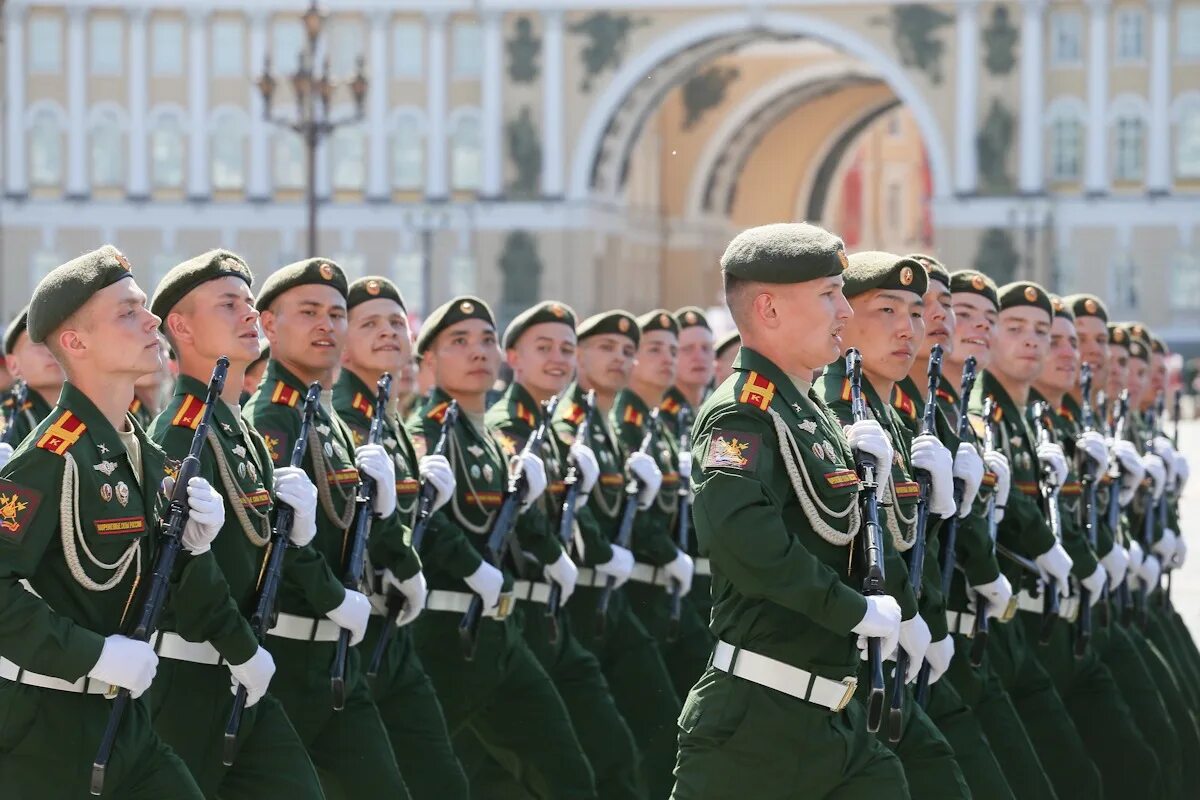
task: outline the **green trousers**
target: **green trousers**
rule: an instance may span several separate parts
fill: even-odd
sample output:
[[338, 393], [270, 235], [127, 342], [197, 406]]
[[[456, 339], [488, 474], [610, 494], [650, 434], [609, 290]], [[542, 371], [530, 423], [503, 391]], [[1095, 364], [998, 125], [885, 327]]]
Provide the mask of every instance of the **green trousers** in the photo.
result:
[[931, 686], [926, 712], [953, 750], [954, 757], [966, 781], [974, 800], [1017, 800], [977, 716], [966, 704], [948, 676], [944, 674], [939, 681]]
[[650, 798], [667, 798], [674, 782], [672, 774], [676, 759], [678, 730], [676, 722], [682, 706], [655, 640], [646, 630], [631, 608], [622, 589], [614, 592], [609, 603], [603, 636], [599, 635], [596, 612], [601, 590], [593, 587], [578, 587], [566, 607], [572, 630], [580, 643], [596, 656], [620, 712], [633, 733], [641, 758], [643, 780]]
[[[372, 694], [390, 741], [394, 757], [413, 800], [465, 800], [469, 795], [467, 779], [452, 746], [443, 712], [432, 682], [426, 673], [416, 650], [410, 631], [407, 627], [397, 631], [382, 660], [378, 674], [371, 684]], [[372, 615], [365, 638], [359, 649], [363, 658], [370, 658], [386, 621], [381, 616]]]
[[[7, 800], [41, 800], [89, 797], [91, 769], [107, 723], [111, 702], [100, 695], [85, 695], [27, 686], [0, 679], [0, 794]], [[153, 729], [147, 703], [141, 699], [128, 703], [108, 765], [103, 797], [125, 800], [200, 800], [204, 797], [184, 763]]]
[[1195, 655], [1195, 645], [1182, 620], [1176, 621], [1177, 613], [1171, 608], [1161, 608], [1157, 595], [1151, 599], [1144, 627], [1145, 634], [1159, 649], [1171, 665], [1193, 710], [1200, 711], [1200, 666]]
[[223, 739], [233, 702], [229, 671], [226, 666], [204, 665], [162, 658], [149, 696], [152, 721], [158, 733], [188, 767], [205, 797], [226, 800], [256, 800], [270, 796], [286, 797], [290, 800], [322, 800], [324, 796], [317, 774], [305, 748], [278, 700], [269, 693], [243, 712], [239, 730], [237, 755], [231, 768], [223, 765]]
[[[856, 700], [837, 713], [711, 668], [704, 673], [686, 699], [679, 721], [681, 731], [673, 800], [729, 800], [734, 797], [758, 800], [904, 800], [911, 796], [900, 759], [866, 729], [866, 711]], [[914, 793], [911, 797], [932, 797]]]
[[270, 690], [280, 700], [315, 766], [329, 800], [337, 800], [376, 796], [392, 798], [408, 798], [408, 792], [392, 752], [392, 747], [361, 668], [359, 647], [350, 648], [345, 678], [345, 707], [340, 711], [333, 711], [330, 684], [330, 668], [336, 648], [336, 642], [311, 642], [268, 636], [266, 645], [274, 657], [277, 669]]
[[1180, 737], [1182, 753], [1182, 780], [1184, 787], [1200, 785], [1200, 724], [1195, 713], [1189, 706], [1177, 678], [1167, 660], [1155, 646], [1146, 639], [1139, 628], [1133, 626], [1124, 628], [1128, 637], [1134, 643], [1162, 698], [1176, 732]]
[[457, 745], [464, 729], [469, 729], [504, 766], [514, 765], [517, 779], [534, 797], [561, 800], [596, 797], [595, 780], [559, 693], [525, 641], [515, 619], [498, 620], [486, 618], [481, 621], [474, 657], [466, 661], [460, 648], [458, 625], [462, 615], [454, 612], [426, 611], [413, 624], [413, 637], [424, 666], [440, 698], [450, 734]]
[[[883, 723], [875, 736], [899, 757], [911, 793], [914, 798], [971, 799], [971, 794], [961, 768], [956, 760], [954, 750], [926, 712], [916, 703], [910, 685], [904, 687], [902, 727], [899, 742], [889, 742], [888, 709], [891, 705], [893, 685], [891, 674], [895, 664], [889, 663], [885, 669], [887, 696]], [[856, 701], [865, 704], [870, 689], [865, 666], [860, 672]]]
[[687, 596], [681, 602], [681, 615], [677, 626], [672, 625], [670, 618], [670, 596], [664, 587], [645, 583], [630, 581], [622, 587], [628, 601], [645, 628], [656, 640], [678, 696], [685, 697], [706, 668], [715, 642], [705, 622]]

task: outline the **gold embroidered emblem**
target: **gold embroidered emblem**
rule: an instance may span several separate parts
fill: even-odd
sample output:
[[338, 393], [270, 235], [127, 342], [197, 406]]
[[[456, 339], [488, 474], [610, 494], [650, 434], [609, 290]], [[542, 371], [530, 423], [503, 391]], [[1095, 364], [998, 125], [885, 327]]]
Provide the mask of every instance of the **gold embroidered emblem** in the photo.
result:
[[709, 452], [709, 463], [714, 467], [744, 468], [748, 463], [748, 459], [742, 454], [750, 447], [749, 443], [744, 443], [735, 438], [727, 440], [723, 437], [717, 437], [711, 441]]
[[28, 508], [28, 503], [22, 502], [19, 496], [15, 493], [10, 495], [6, 494], [0, 494], [0, 526], [6, 530], [14, 532], [21, 530], [21, 523], [17, 520], [17, 515]]

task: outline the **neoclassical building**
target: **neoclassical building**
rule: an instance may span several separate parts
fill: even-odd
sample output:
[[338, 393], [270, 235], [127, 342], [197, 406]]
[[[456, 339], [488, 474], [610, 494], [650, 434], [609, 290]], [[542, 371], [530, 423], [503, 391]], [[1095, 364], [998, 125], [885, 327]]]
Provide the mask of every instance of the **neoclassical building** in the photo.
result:
[[[935, 251], [951, 268], [979, 265], [1000, 278], [1033, 277], [1060, 291], [1093, 290], [1110, 297], [1115, 314], [1145, 319], [1181, 349], [1200, 353], [1200, 0], [1024, 0], [1020, 2], [855, 0], [325, 0], [329, 16], [319, 54], [335, 75], [350, 75], [360, 54], [370, 75], [362, 123], [339, 129], [316, 154], [315, 183], [320, 201], [319, 249], [353, 274], [390, 274], [420, 312], [460, 291], [495, 299], [502, 316], [538, 297], [557, 296], [586, 313], [608, 306], [719, 305], [718, 257], [732, 233], [747, 225], [790, 219], [817, 221], [842, 233], [851, 248]], [[296, 134], [267, 122], [255, 80], [268, 57], [279, 82], [271, 108], [278, 117], [296, 113], [289, 79], [306, 36], [300, 21], [307, 0], [114, 0], [110, 1], [4, 2], [0, 313], [12, 315], [47, 269], [103, 241], [117, 243], [150, 285], [175, 262], [218, 244], [242, 252], [261, 274], [305, 254], [305, 149]], [[336, 114], [350, 110], [352, 98], [342, 89], [329, 100]]]

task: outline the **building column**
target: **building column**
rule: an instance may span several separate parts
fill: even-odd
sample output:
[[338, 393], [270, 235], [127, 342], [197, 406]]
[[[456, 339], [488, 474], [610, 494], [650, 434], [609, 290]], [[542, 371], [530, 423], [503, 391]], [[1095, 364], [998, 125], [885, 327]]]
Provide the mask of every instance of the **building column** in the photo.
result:
[[6, 143], [5, 192], [8, 196], [19, 197], [27, 195], [28, 189], [25, 119], [26, 106], [25, 99], [25, 24], [28, 10], [22, 5], [13, 5], [5, 12], [5, 45], [7, 52], [5, 67], [5, 95]]
[[387, 121], [388, 91], [390, 74], [387, 53], [387, 36], [390, 28], [391, 14], [385, 11], [377, 11], [369, 17], [370, 29], [368, 66], [370, 75], [367, 121], [368, 170], [366, 192], [368, 200], [387, 201], [391, 194], [391, 170], [388, 156]]
[[194, 6], [188, 9], [188, 50], [187, 54], [189, 119], [188, 162], [189, 160], [187, 194], [190, 199], [199, 200], [208, 199], [210, 192], [208, 119], [208, 68], [207, 23], [209, 13], [207, 9]]
[[503, 154], [502, 150], [503, 132], [502, 84], [503, 78], [502, 14], [496, 11], [487, 11], [482, 14], [481, 143], [482, 169], [480, 195], [485, 198], [497, 198], [503, 193]]
[[[252, 83], [249, 89], [249, 171], [247, 187], [247, 198], [252, 201], [268, 201], [272, 195], [271, 177], [271, 160], [269, 124], [265, 118], [264, 102], [256, 83]], [[255, 8], [249, 11], [249, 62], [251, 75], [265, 66], [267, 51], [267, 30], [268, 14], [265, 9]]]
[[977, 188], [978, 172], [976, 140], [978, 107], [979, 58], [962, 56], [976, 53], [979, 49], [978, 0], [963, 0], [957, 7], [956, 31], [955, 142], [955, 192], [960, 195], [973, 195]]
[[564, 42], [564, 16], [562, 11], [552, 10], [543, 13], [542, 68], [543, 94], [543, 151], [541, 181], [542, 195], [551, 198], [561, 198], [565, 192], [564, 157]]
[[1108, 29], [1109, 0], [1086, 0], [1088, 12], [1087, 122], [1085, 127], [1086, 131], [1085, 174], [1084, 187], [1086, 195], [1103, 195], [1109, 191], [1108, 160], [1108, 52], [1109, 48]]
[[1171, 184], [1171, 132], [1169, 111], [1171, 83], [1170, 43], [1171, 0], [1150, 0], [1151, 16], [1151, 26], [1149, 48], [1150, 67], [1149, 76], [1149, 111], [1148, 148], [1146, 183], [1147, 192], [1153, 195], [1169, 194]]
[[129, 30], [129, 68], [128, 72], [129, 128], [128, 133], [129, 163], [126, 193], [130, 199], [143, 200], [150, 197], [147, 131], [146, 119], [148, 102], [147, 25], [148, 10], [144, 7], [135, 7], [128, 10]]
[[65, 52], [68, 73], [67, 78], [68, 129], [67, 134], [67, 171], [66, 194], [68, 198], [86, 199], [90, 192], [87, 152], [88, 131], [87, 126], [87, 95], [86, 34], [87, 8], [80, 6], [70, 6], [67, 10], [67, 42]]
[[448, 172], [447, 123], [448, 88], [447, 83], [447, 33], [448, 15], [444, 12], [436, 11], [426, 15], [426, 34], [428, 57], [426, 82], [427, 122], [426, 149], [426, 198], [434, 200], [446, 199], [449, 195]]
[[1023, 0], [1020, 45], [1020, 90], [1018, 191], [1023, 194], [1041, 194], [1044, 189], [1044, 142], [1043, 119], [1044, 107], [1043, 84], [1045, 79], [1044, 62], [1045, 41], [1044, 24], [1046, 0]]

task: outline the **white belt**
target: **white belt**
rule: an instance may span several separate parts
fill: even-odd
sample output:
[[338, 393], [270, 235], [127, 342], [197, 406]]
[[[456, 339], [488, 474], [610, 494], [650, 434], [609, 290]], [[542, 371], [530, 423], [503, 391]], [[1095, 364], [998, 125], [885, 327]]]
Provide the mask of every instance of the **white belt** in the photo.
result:
[[472, 599], [476, 595], [472, 593], [444, 590], [431, 590], [428, 594], [425, 607], [425, 611], [439, 611], [464, 613], [469, 609]]
[[[1017, 594], [1017, 606], [1019, 610], [1040, 614], [1044, 613], [1044, 596], [1033, 597], [1027, 590], [1023, 589]], [[1059, 617], [1072, 622], [1077, 618], [1079, 610], [1079, 596], [1073, 596], [1059, 599]]]
[[284, 613], [279, 613], [276, 625], [268, 631], [268, 635], [302, 641], [312, 641], [333, 642], [338, 640], [341, 628], [331, 620], [322, 618], [316, 619]]
[[83, 694], [94, 694], [103, 695], [109, 693], [110, 685], [89, 677], [85, 676], [75, 681], [70, 681], [36, 673], [21, 669], [17, 664], [5, 658], [0, 657], [0, 678], [10, 681], [46, 689]]
[[694, 576], [712, 576], [710, 558], [697, 557], [694, 561]]
[[514, 599], [521, 600], [542, 604], [547, 604], [549, 599], [550, 591], [550, 584], [541, 582], [519, 580], [514, 582], [513, 593]]
[[951, 634], [961, 634], [969, 637], [974, 635], [976, 614], [968, 612], [959, 612], [947, 610], [946, 614], [948, 627]]
[[721, 671], [828, 709], [832, 711], [841, 711], [851, 701], [857, 686], [857, 678], [851, 675], [839, 681], [822, 677], [805, 670], [747, 650], [740, 650], [725, 641], [717, 641], [711, 665]]
[[215, 666], [226, 663], [213, 645], [209, 642], [191, 642], [172, 632], [159, 632], [153, 636], [150, 643], [161, 658]]
[[591, 567], [579, 567], [576, 587], [592, 587], [603, 588], [606, 584], [608, 576]]
[[666, 572], [664, 567], [658, 567], [648, 564], [639, 562], [634, 564], [630, 580], [641, 583], [663, 586], [671, 586], [670, 577]]

